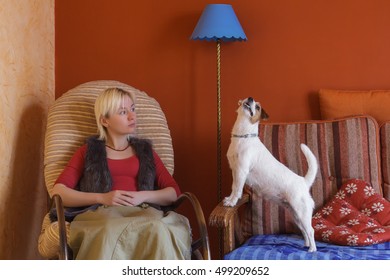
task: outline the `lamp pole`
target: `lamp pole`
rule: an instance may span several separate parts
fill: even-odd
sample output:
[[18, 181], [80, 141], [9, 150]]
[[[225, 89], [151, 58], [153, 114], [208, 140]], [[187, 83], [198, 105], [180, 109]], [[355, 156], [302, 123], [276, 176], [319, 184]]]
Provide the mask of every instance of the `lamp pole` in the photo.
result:
[[221, 140], [221, 127], [222, 129], [221, 113], [221, 65], [220, 67], [221, 61], [221, 40], [217, 38], [216, 42], [217, 46], [217, 194], [218, 202], [220, 202], [222, 198], [222, 180], [221, 147], [222, 147]]

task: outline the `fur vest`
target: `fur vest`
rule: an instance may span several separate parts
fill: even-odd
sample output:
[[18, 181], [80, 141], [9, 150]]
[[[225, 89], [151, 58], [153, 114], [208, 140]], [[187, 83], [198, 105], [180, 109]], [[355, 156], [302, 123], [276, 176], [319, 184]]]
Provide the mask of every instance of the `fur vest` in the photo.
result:
[[[96, 135], [87, 139], [87, 149], [83, 176], [82, 176], [76, 189], [85, 192], [95, 192], [100, 193], [109, 192], [112, 188], [112, 179], [108, 167], [106, 150], [104, 141], [98, 139]], [[135, 153], [139, 160], [139, 169], [137, 179], [137, 188], [139, 191], [144, 190], [154, 190], [157, 188], [154, 184], [156, 174], [152, 146], [149, 140], [134, 138], [130, 138], [129, 141], [130, 146], [134, 149]], [[66, 222], [71, 222], [79, 214], [83, 213], [88, 210], [94, 210], [98, 208], [100, 204], [97, 204], [85, 207], [64, 207], [64, 214]], [[54, 206], [49, 212], [49, 217], [51, 222], [54, 222], [58, 220], [56, 208]], [[151, 206], [158, 208], [158, 206], [150, 205]]]
[[[112, 187], [112, 179], [108, 168], [105, 141], [99, 140], [96, 135], [87, 139], [87, 149], [84, 170], [82, 178], [81, 178], [77, 189], [84, 192], [90, 192], [103, 193], [111, 191]], [[139, 169], [137, 179], [137, 191], [148, 190], [153, 190], [157, 188], [154, 183], [156, 174], [152, 146], [149, 140], [132, 137], [129, 140], [130, 146], [134, 149], [135, 153], [139, 160]]]

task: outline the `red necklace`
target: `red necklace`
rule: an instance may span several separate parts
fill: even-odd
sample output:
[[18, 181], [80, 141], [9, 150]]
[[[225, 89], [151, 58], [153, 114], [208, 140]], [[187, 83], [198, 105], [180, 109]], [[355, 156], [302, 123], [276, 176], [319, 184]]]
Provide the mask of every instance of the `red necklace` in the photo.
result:
[[105, 145], [106, 147], [110, 149], [115, 151], [120, 152], [124, 151], [129, 148], [130, 145], [129, 144], [123, 149], [116, 149], [108, 145]]

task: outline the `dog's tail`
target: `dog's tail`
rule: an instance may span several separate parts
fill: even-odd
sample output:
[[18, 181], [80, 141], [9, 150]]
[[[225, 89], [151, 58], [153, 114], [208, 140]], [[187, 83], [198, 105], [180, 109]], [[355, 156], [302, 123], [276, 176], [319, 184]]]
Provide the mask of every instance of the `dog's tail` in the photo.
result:
[[307, 186], [310, 189], [316, 177], [317, 172], [318, 168], [317, 160], [312, 152], [305, 144], [301, 144], [301, 149], [306, 158], [306, 159], [308, 163], [308, 171], [304, 178]]

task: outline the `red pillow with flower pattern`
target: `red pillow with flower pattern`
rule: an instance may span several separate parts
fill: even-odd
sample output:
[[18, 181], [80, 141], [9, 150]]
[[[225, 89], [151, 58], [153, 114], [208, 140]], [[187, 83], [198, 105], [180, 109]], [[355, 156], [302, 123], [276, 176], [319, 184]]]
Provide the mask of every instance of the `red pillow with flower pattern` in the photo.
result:
[[390, 202], [383, 198], [380, 194], [376, 194], [374, 190], [370, 184], [361, 180], [353, 179], [344, 184], [330, 201], [317, 211], [312, 220], [312, 224], [315, 231], [315, 236], [316, 240], [340, 245], [359, 246], [363, 246], [390, 241]]

